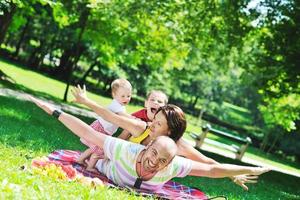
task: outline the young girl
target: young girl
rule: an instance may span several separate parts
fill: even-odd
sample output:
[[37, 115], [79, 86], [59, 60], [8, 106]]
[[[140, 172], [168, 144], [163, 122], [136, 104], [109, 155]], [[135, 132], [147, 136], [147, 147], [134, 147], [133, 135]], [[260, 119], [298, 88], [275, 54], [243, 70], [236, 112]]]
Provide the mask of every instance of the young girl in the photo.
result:
[[[117, 114], [125, 116], [130, 116], [126, 112], [125, 106], [128, 104], [131, 98], [132, 87], [129, 81], [125, 79], [117, 79], [112, 82], [111, 86], [112, 94], [113, 99], [111, 103], [108, 107], [108, 109]], [[87, 164], [86, 170], [90, 171], [95, 171], [95, 165], [97, 161], [103, 154], [103, 150], [95, 145], [81, 138], [81, 142], [89, 147], [88, 149], [83, 152], [77, 160], [78, 163], [83, 164]], [[113, 135], [119, 127], [105, 120], [101, 117], [100, 117], [91, 124], [92, 128], [97, 131], [109, 135]], [[89, 158], [89, 161], [86, 160]]]

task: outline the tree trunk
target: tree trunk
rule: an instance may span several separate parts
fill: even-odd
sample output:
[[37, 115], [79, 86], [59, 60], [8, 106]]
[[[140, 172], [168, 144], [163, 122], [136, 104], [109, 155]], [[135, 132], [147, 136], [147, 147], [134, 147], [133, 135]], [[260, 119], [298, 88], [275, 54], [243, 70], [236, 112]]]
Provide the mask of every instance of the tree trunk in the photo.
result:
[[[66, 76], [67, 76], [67, 84], [65, 92], [63, 101], [67, 102], [67, 97], [70, 83], [72, 78], [73, 69], [79, 60], [80, 57], [84, 49], [84, 47], [80, 45], [83, 34], [87, 24], [88, 19], [90, 12], [90, 8], [86, 8], [82, 13], [79, 20], [79, 27], [81, 27], [80, 32], [78, 36], [77, 42], [73, 46], [73, 50], [75, 50], [75, 54], [73, 58], [74, 58], [72, 63], [71, 61], [71, 64], [68, 69], [70, 70]], [[69, 56], [69, 60], [72, 61], [70, 58]]]
[[277, 133], [275, 137], [276, 138], [274, 138], [272, 143], [267, 151], [267, 153], [270, 153], [274, 148], [279, 139], [280, 139], [281, 135], [280, 133]]
[[35, 50], [34, 48], [30, 55], [28, 59], [27, 60], [27, 65], [32, 68], [36, 68], [33, 66], [32, 66], [36, 57], [36, 55], [38, 52], [39, 48], [35, 48]]
[[269, 133], [266, 133], [264, 136], [263, 140], [260, 146], [260, 150], [265, 151], [266, 151], [266, 147], [269, 140]]
[[199, 98], [199, 96], [196, 96], [195, 99], [192, 104], [192, 109], [194, 109], [196, 105]]
[[96, 60], [93, 64], [91, 64], [89, 68], [85, 73], [79, 82], [79, 84], [83, 84], [86, 80], [87, 77], [94, 68], [98, 63]]
[[64, 80], [67, 80], [68, 76], [67, 72], [69, 67], [71, 67], [71, 63], [72, 49], [64, 49], [64, 50], [61, 57], [60, 58], [60, 62], [59, 66], [55, 69], [55, 75], [59, 77]]
[[198, 116], [197, 125], [201, 127], [203, 125], [202, 122], [204, 120], [202, 120], [204, 113], [205, 113], [210, 101], [209, 98], [210, 100], [211, 96], [210, 94], [206, 99], [205, 103], [202, 105], [200, 112]]
[[17, 58], [18, 56], [21, 45], [23, 43], [25, 36], [25, 34], [27, 31], [28, 30], [31, 19], [29, 16], [27, 19], [27, 21], [23, 29], [22, 30], [19, 40], [17, 43], [16, 48], [16, 50], [14, 54], [14, 57]]
[[0, 15], [0, 43], [1, 45], [4, 40], [5, 36], [9, 26], [11, 23], [17, 7], [16, 6], [13, 2], [12, 0], [10, 3], [10, 10], [5, 10], [3, 11], [3, 15]]

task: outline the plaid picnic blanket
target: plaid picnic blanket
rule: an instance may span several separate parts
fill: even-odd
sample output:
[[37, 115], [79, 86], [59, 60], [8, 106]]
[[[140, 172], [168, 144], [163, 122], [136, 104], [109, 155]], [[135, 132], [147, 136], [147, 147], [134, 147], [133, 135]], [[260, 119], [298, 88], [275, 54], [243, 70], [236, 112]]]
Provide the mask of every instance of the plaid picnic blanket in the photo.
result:
[[[47, 156], [47, 160], [43, 159], [34, 159], [31, 164], [35, 167], [41, 167], [48, 163], [57, 165], [61, 166], [66, 173], [69, 178], [73, 179], [76, 173], [78, 173], [86, 177], [99, 178], [106, 185], [112, 187], [116, 187], [122, 189], [129, 189], [127, 188], [123, 188], [116, 185], [104, 175], [100, 173], [90, 172], [91, 171], [86, 171], [84, 167], [80, 165], [75, 162], [76, 158], [80, 155], [80, 151], [64, 150], [56, 150]], [[154, 191], [140, 190], [135, 189], [135, 191], [141, 195], [146, 196], [153, 196], [164, 199], [207, 199], [207, 196], [201, 191], [197, 189], [185, 186], [176, 182], [172, 181], [168, 181], [161, 190], [153, 192]]]

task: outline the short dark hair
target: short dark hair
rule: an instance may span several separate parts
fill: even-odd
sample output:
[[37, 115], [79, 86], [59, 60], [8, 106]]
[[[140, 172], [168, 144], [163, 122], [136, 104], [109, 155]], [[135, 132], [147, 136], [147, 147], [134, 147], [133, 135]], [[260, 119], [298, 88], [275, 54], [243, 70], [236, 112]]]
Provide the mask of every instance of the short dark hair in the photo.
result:
[[176, 142], [182, 137], [186, 129], [187, 122], [186, 121], [185, 115], [181, 108], [180, 108], [177, 106], [172, 104], [168, 104], [166, 105], [161, 107], [157, 110], [156, 114], [161, 111], [163, 111], [162, 112], [166, 118], [169, 130], [170, 130], [170, 135], [168, 136]]

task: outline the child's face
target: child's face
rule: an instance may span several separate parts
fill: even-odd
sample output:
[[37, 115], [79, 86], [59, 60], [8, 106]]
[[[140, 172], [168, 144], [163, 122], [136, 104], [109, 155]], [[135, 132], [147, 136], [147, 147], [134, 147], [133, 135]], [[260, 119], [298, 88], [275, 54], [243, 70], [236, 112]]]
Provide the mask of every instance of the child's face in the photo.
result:
[[121, 105], [125, 106], [130, 102], [131, 96], [131, 88], [125, 87], [121, 87], [117, 89], [113, 94], [113, 98], [118, 101]]
[[147, 110], [147, 117], [152, 121], [156, 112], [158, 109], [159, 108], [165, 105], [166, 98], [164, 97], [166, 96], [161, 93], [157, 92], [152, 92], [149, 97], [145, 102], [145, 107]]

